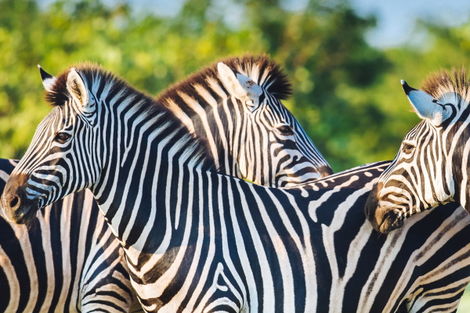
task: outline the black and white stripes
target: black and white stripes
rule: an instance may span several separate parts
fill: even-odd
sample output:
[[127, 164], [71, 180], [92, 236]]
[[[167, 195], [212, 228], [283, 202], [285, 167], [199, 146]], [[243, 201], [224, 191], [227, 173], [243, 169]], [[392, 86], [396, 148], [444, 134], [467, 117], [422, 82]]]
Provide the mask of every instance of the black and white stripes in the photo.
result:
[[376, 229], [382, 232], [387, 232], [401, 226], [406, 218], [424, 210], [430, 209], [442, 204], [456, 201], [470, 212], [469, 193], [470, 188], [468, 176], [470, 145], [469, 137], [470, 131], [468, 125], [470, 121], [470, 83], [463, 69], [452, 73], [441, 72], [429, 78], [425, 85], [425, 91], [417, 90], [402, 82], [408, 98], [416, 112], [422, 121], [407, 134], [402, 142], [401, 149], [393, 163], [380, 178], [377, 190], [372, 194], [368, 202], [367, 211], [369, 218]]
[[[2, 295], [0, 299], [0, 312], [6, 312], [131, 312], [134, 298], [127, 273], [125, 269], [119, 244], [112, 235], [103, 217], [99, 213], [91, 192], [83, 191], [69, 196], [40, 211], [28, 227], [8, 223], [4, 218], [0, 216], [0, 283]], [[3, 190], [3, 186], [16, 163], [10, 160], [0, 159], [0, 190]]]
[[[270, 169], [259, 172], [257, 178], [252, 180], [261, 183], [268, 183], [273, 182], [273, 177], [277, 177], [276, 174], [283, 174], [288, 172], [293, 182], [296, 180], [300, 182], [309, 180], [318, 177], [318, 171], [325, 175], [325, 164], [327, 164], [308, 138], [304, 146], [294, 142], [293, 144], [281, 137], [268, 143], [277, 148], [276, 153], [285, 153], [289, 160], [291, 158], [297, 159], [297, 164], [288, 163], [284, 161], [287, 165], [283, 164], [281, 161], [277, 164], [273, 163], [268, 151], [258, 148], [249, 154], [254, 156], [253, 160], [243, 159], [243, 155], [235, 153], [236, 149], [233, 148], [237, 143], [233, 141], [225, 142], [218, 140], [211, 143], [215, 149], [214, 158], [219, 163], [219, 169], [224, 170], [233, 175], [241, 175], [236, 169], [240, 167], [237, 164], [243, 163], [246, 170], [252, 173], [258, 172], [254, 168], [260, 168], [260, 166], [256, 166], [255, 159], [259, 162], [266, 160], [270, 161], [268, 169]], [[286, 96], [289, 91], [289, 86], [282, 73], [280, 73], [276, 65], [265, 58], [250, 58], [226, 60], [232, 65], [236, 62], [240, 66], [248, 68], [259, 67], [269, 72], [263, 75], [265, 84], [269, 83], [270, 93], [281, 98]], [[98, 254], [93, 256], [93, 259], [85, 258], [71, 260], [72, 264], [86, 263], [89, 266], [100, 270], [94, 274], [99, 276], [99, 280], [106, 281], [110, 280], [106, 275], [107, 272], [112, 272], [112, 270], [120, 260], [119, 254], [112, 249], [117, 249], [117, 241], [109, 243], [106, 242], [102, 243], [101, 251], [102, 255]], [[282, 105], [276, 98], [273, 102], [263, 100], [261, 113], [270, 109], [270, 118], [276, 121], [282, 121], [287, 120], [293, 126], [291, 132], [297, 137], [306, 136], [301, 128], [295, 128], [299, 124]], [[57, 93], [51, 88], [55, 85], [63, 88], [67, 88], [66, 81], [58, 81], [52, 76], [40, 68], [42, 78], [48, 79], [43, 82], [46, 90], [49, 91], [48, 98], [50, 102], [57, 103], [67, 98], [62, 94]], [[54, 145], [60, 146], [66, 144], [71, 134], [66, 131], [61, 132], [53, 131], [49, 128], [37, 133], [38, 136], [48, 135], [53, 136], [54, 140], [45, 150], [49, 149], [52, 150]], [[207, 126], [214, 127], [219, 121], [214, 114], [202, 115], [193, 115], [190, 124], [197, 125], [200, 120], [204, 120]], [[77, 304], [78, 309], [85, 300], [84, 298], [89, 296], [79, 294], [80, 286], [66, 287], [71, 289], [69, 293], [74, 295], [72, 302]], [[92, 201], [89, 199], [81, 204], [80, 200], [73, 203], [78, 209], [72, 209], [84, 213], [82, 215], [91, 214], [89, 211], [93, 209]], [[250, 120], [250, 127], [271, 132], [273, 122], [265, 124], [264, 120], [257, 119], [256, 121]], [[56, 282], [53, 278], [47, 287], [40, 285], [35, 286], [39, 294], [55, 288], [61, 288], [61, 280]], [[67, 241], [67, 237], [63, 236], [60, 241], [50, 246], [58, 251], [75, 243]], [[122, 296], [118, 293], [108, 295], [108, 303], [119, 302], [119, 298], [130, 298], [129, 292], [123, 291]], [[21, 246], [22, 242], [15, 242], [15, 239], [5, 235], [3, 245], [0, 239], [0, 245], [4, 247], [14, 244]], [[92, 237], [96, 242], [99, 238], [94, 238], [104, 234], [92, 233], [90, 236], [91, 230], [81, 229], [80, 231], [82, 236]], [[227, 107], [227, 101], [220, 101], [216, 104], [221, 106], [216, 110], [223, 112], [224, 110], [231, 111], [232, 102]], [[98, 288], [103, 289], [97, 281], [93, 283], [87, 283], [87, 288], [94, 294]], [[235, 119], [233, 115], [228, 115], [223, 118], [232, 125], [236, 125], [238, 121], [243, 122], [241, 118]], [[52, 122], [46, 123], [50, 126], [55, 124], [54, 120], [58, 120], [62, 119], [61, 115], [56, 112], [50, 116]], [[49, 306], [55, 310], [61, 308], [60, 304], [57, 304], [53, 303], [43, 305], [41, 310], [47, 310]], [[36, 192], [36, 188], [41, 188], [35, 181], [27, 191], [30, 195]], [[12, 264], [11, 270], [16, 272], [15, 264], [19, 261], [14, 258], [4, 255]], [[69, 201], [64, 204], [61, 202], [55, 205], [59, 213], [61, 205], [66, 210], [72, 210], [68, 205]], [[256, 135], [256, 131], [252, 131], [244, 135], [251, 142], [257, 141], [252, 139]], [[46, 223], [46, 227], [60, 229], [61, 234], [66, 231], [52, 222], [49, 224]], [[121, 285], [129, 285], [129, 281], [125, 275], [121, 277]], [[97, 261], [101, 258], [109, 260], [108, 268]], [[31, 296], [29, 292], [23, 288], [19, 297], [26, 297]], [[34, 257], [27, 260], [26, 266], [40, 261]], [[70, 279], [71, 275], [64, 267], [62, 275], [66, 279]], [[56, 199], [57, 195], [57, 184], [53, 183], [54, 192], [51, 198]], [[127, 312], [131, 307], [128, 305], [121, 305], [120, 308], [123, 312]], [[33, 235], [39, 237], [43, 236], [40, 230], [36, 229]], [[74, 227], [81, 222], [71, 219], [70, 224]], [[113, 256], [109, 257], [105, 255], [105, 251], [114, 251]], [[93, 171], [88, 165], [80, 170], [83, 171]], [[203, 85], [199, 84], [198, 92], [205, 93], [202, 90]], [[188, 82], [188, 81], [179, 84], [181, 90]], [[84, 312], [92, 308], [88, 305], [83, 307]], [[304, 158], [303, 167], [301, 161], [303, 152], [306, 152]], [[109, 238], [110, 231], [102, 229]], [[204, 134], [198, 136], [199, 140], [204, 140]], [[207, 75], [210, 71], [208, 69], [201, 71]], [[43, 263], [51, 262], [46, 256]], [[225, 90], [220, 82], [219, 90]], [[167, 95], [171, 94], [171, 89], [164, 93]], [[95, 301], [102, 301], [100, 297], [96, 297]], [[89, 115], [92, 110], [85, 115], [88, 117], [93, 117]], [[217, 131], [212, 138], [218, 137]], [[184, 107], [185, 103], [180, 103], [180, 107]], [[80, 176], [80, 172], [71, 174]], [[23, 280], [31, 279], [27, 275]], [[280, 82], [273, 81], [276, 77]], [[193, 92], [192, 97], [198, 98]], [[38, 175], [37, 180], [44, 176]], [[302, 152], [298, 147], [303, 147]], [[8, 173], [13, 168], [9, 167]], [[274, 111], [274, 107], [280, 107]], [[73, 85], [74, 89], [79, 87]], [[96, 121], [89, 123], [93, 125]], [[213, 84], [211, 88], [216, 88]], [[277, 91], [273, 88], [277, 86]], [[224, 97], [228, 96], [224, 92]], [[221, 107], [224, 103], [226, 107]], [[83, 199], [78, 195], [78, 199]], [[21, 280], [19, 284], [24, 284]], [[113, 297], [118, 298], [113, 301]], [[238, 125], [237, 129], [241, 129]], [[279, 182], [278, 178], [275, 182]], [[75, 184], [72, 188], [76, 188]], [[85, 245], [84, 249], [88, 249]], [[236, 157], [232, 156], [234, 153]]]
[[188, 78], [163, 92], [157, 100], [171, 110], [192, 134], [205, 141], [216, 164], [224, 172], [258, 184], [275, 187], [284, 186], [291, 186], [331, 174], [332, 170], [327, 162], [314, 145], [298, 122], [280, 101], [290, 95], [291, 87], [286, 77], [281, 71], [279, 66], [264, 56], [247, 56], [239, 58], [230, 58], [199, 71]]
[[[84, 67], [67, 71], [58, 81], [64, 81], [63, 87], [57, 85], [53, 92], [65, 94], [68, 100], [55, 106], [64, 119], [51, 127], [57, 134], [64, 132], [72, 134], [66, 143], [54, 144], [54, 136], [37, 136], [29, 152], [15, 170], [2, 197], [4, 207], [12, 219], [23, 222], [29, 220], [39, 197], [47, 204], [58, 194], [64, 195], [78, 186], [90, 186], [115, 235], [121, 240], [132, 282], [145, 310], [162, 312], [184, 310], [191, 312], [340, 312], [344, 311], [367, 312], [423, 312], [438, 308], [444, 312], [454, 312], [469, 276], [469, 248], [458, 239], [469, 235], [469, 218], [457, 207], [432, 212], [419, 218], [391, 236], [378, 236], [366, 222], [362, 211], [368, 193], [387, 164], [375, 164], [334, 175], [297, 188], [279, 189], [262, 187], [218, 173], [206, 146], [195, 140], [168, 109], [139, 93], [100, 69]], [[80, 163], [74, 160], [79, 153], [90, 165], [94, 159], [97, 175], [81, 175]], [[35, 188], [42, 193], [24, 195], [35, 175], [42, 177], [41, 184]], [[57, 175], [75, 176], [62, 181]], [[59, 173], [57, 164], [63, 164], [64, 171]], [[48, 121], [40, 127], [46, 130]], [[70, 161], [60, 163], [63, 157]], [[427, 227], [432, 222], [436, 227]]]

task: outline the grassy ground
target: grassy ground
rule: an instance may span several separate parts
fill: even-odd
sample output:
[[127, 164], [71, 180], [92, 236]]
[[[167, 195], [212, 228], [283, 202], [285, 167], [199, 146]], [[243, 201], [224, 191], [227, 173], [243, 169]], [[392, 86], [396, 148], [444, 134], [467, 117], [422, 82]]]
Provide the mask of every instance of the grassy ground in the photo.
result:
[[457, 313], [469, 313], [470, 311], [470, 285], [466, 290], [460, 302], [459, 309], [458, 307]]

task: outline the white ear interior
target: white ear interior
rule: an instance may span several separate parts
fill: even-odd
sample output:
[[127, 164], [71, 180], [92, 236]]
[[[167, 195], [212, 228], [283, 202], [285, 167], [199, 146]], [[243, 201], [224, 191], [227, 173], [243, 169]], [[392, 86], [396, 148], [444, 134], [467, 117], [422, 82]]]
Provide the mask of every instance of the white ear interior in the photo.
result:
[[82, 105], [84, 107], [87, 105], [88, 101], [88, 93], [84, 82], [78, 73], [75, 69], [76, 68], [72, 68], [69, 72], [67, 78], [66, 86], [68, 91], [75, 101]]
[[407, 95], [408, 98], [413, 107], [420, 118], [430, 120], [434, 125], [439, 125], [448, 118], [451, 114], [451, 110], [446, 108], [438, 103], [432, 96], [423, 91], [419, 90], [411, 90]]
[[260, 86], [254, 82], [251, 78], [246, 76], [242, 74], [236, 73], [236, 77], [238, 81], [242, 87], [249, 96], [251, 99], [258, 98], [262, 93], [263, 92], [261, 86]]
[[230, 94], [240, 99], [244, 98], [246, 96], [246, 92], [245, 91], [240, 84], [240, 83], [235, 75], [235, 73], [225, 64], [223, 62], [219, 62], [217, 65], [218, 74], [224, 86]]
[[43, 86], [47, 92], [51, 92], [52, 90], [52, 88], [56, 81], [56, 77], [55, 77], [48, 73], [38, 64], [39, 65], [37, 65], [40, 72], [41, 77]]
[[44, 88], [47, 92], [51, 92], [52, 91], [52, 87], [54, 86], [56, 79], [57, 78], [53, 77], [51, 78], [47, 78], [42, 81], [42, 83]]
[[235, 74], [228, 66], [221, 62], [219, 62], [217, 66], [219, 77], [227, 90], [233, 96], [239, 99], [246, 104], [249, 109], [253, 112], [259, 105], [259, 98], [263, 91], [261, 87], [257, 84], [250, 78], [244, 75], [239, 73]]

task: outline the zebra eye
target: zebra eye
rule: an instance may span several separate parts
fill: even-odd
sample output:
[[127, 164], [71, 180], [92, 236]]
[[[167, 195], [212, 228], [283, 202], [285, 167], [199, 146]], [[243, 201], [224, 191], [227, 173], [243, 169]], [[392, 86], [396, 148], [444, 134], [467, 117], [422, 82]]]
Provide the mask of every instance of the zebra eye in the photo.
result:
[[286, 136], [293, 136], [294, 134], [294, 133], [291, 127], [287, 125], [283, 125], [278, 127], [277, 128], [281, 135]]
[[55, 141], [61, 143], [59, 144], [63, 144], [67, 142], [71, 137], [71, 135], [67, 133], [61, 132], [58, 132], [54, 138]]
[[402, 146], [402, 152], [406, 154], [408, 154], [412, 152], [415, 147], [413, 144], [405, 143], [403, 143]]

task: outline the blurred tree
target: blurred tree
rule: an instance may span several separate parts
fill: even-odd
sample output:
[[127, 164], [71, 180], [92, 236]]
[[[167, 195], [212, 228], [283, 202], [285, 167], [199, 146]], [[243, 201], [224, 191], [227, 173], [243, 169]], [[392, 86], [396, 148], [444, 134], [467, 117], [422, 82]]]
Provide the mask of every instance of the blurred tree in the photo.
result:
[[153, 95], [192, 72], [223, 57], [248, 53], [268, 53], [285, 68], [293, 83], [294, 97], [286, 103], [297, 116], [336, 170], [342, 169], [372, 161], [392, 158], [404, 133], [415, 120], [409, 111], [398, 82], [402, 77], [416, 84], [431, 70], [453, 64], [466, 64], [469, 53], [469, 25], [454, 29], [423, 23], [421, 27], [429, 30], [430, 45], [421, 49], [405, 47], [383, 51], [370, 47], [364, 39], [364, 33], [375, 24], [374, 18], [363, 18], [356, 15], [345, 0], [310, 0], [303, 10], [289, 10], [287, 0], [218, 0], [188, 0], [175, 16], [162, 16], [133, 12], [130, 1], [115, 2], [95, 0], [58, 0], [46, 6], [31, 0], [0, 0], [0, 156], [5, 157], [18, 157], [22, 155], [37, 124], [49, 109], [41, 97], [42, 89], [35, 64], [39, 63], [53, 74], [81, 61], [96, 62], [123, 77], [133, 85]]
[[420, 87], [422, 82], [430, 73], [444, 69], [450, 69], [454, 67], [463, 67], [469, 70], [470, 42], [470, 22], [455, 28], [451, 28], [427, 22], [421, 22], [419, 27], [426, 32], [427, 39], [419, 46], [405, 46], [384, 51], [387, 59], [393, 66], [379, 79], [369, 87], [363, 90], [363, 95], [367, 94], [370, 101], [377, 104], [376, 108], [384, 118], [378, 123], [372, 118], [369, 123], [374, 123], [377, 132], [375, 137], [364, 137], [358, 129], [354, 136], [356, 141], [362, 141], [365, 146], [366, 155], [356, 154], [360, 159], [368, 162], [393, 157], [398, 149], [403, 137], [419, 120], [412, 110], [404, 95], [399, 80], [404, 79], [413, 86]]
[[[294, 84], [294, 96], [291, 105], [292, 110], [313, 137], [321, 150], [332, 162], [333, 167], [338, 170], [362, 163], [361, 159], [357, 157], [357, 150], [363, 149], [361, 142], [351, 142], [353, 132], [359, 130], [363, 133], [377, 134], [377, 129], [383, 116], [375, 108], [379, 105], [366, 98], [358, 103], [352, 103], [348, 93], [356, 92], [360, 93], [366, 87], [372, 84], [382, 75], [389, 65], [382, 52], [371, 47], [364, 41], [364, 34], [368, 28], [374, 25], [374, 19], [359, 18], [345, 3], [339, 2], [334, 8], [330, 2], [328, 7], [311, 4], [304, 12], [290, 15], [267, 13], [273, 16], [284, 15], [284, 18], [278, 19], [279, 26], [273, 27], [273, 18], [263, 33], [268, 35], [262, 36], [269, 40], [270, 52], [282, 64], [286, 67]], [[278, 34], [269, 34], [269, 29], [275, 29]], [[369, 121], [377, 121], [376, 127]], [[263, 15], [259, 19], [264, 20]]]

